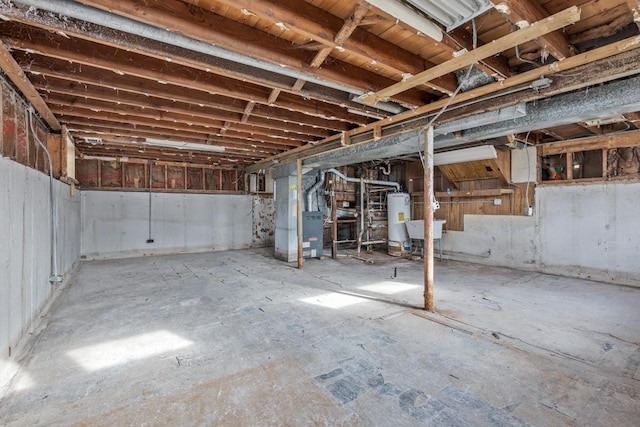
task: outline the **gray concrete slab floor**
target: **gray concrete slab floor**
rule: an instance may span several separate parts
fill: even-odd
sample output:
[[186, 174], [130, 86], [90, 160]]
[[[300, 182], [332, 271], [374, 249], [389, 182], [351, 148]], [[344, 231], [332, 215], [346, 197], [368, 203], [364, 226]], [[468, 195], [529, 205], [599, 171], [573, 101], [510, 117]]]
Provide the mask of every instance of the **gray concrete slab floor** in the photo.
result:
[[21, 367], [0, 400], [0, 425], [116, 426], [254, 426], [258, 425], [435, 426], [599, 426], [638, 426], [640, 415], [640, 289], [508, 269], [449, 261], [435, 262], [436, 313], [422, 312], [422, 262], [371, 254], [374, 265], [351, 258], [307, 260], [302, 271], [274, 259], [270, 249], [249, 250], [85, 262], [16, 363]]

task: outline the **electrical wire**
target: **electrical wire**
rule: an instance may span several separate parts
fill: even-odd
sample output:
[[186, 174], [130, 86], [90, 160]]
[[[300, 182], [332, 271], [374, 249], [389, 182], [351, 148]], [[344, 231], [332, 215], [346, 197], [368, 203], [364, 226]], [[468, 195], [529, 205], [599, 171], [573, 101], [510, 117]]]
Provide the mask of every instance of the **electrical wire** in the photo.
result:
[[531, 166], [529, 154], [528, 138], [529, 138], [531, 131], [526, 134], [524, 142], [527, 160], [527, 168], [528, 172], [525, 193], [525, 199], [527, 206], [527, 213], [531, 206], [529, 199], [529, 191], [531, 179]]

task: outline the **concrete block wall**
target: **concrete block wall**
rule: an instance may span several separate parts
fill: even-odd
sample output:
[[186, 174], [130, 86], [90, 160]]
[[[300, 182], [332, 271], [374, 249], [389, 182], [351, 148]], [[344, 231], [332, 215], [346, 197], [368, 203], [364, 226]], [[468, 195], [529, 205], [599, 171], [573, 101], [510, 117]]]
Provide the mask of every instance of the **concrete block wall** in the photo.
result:
[[609, 182], [603, 183], [540, 186], [536, 190], [536, 208], [533, 216], [511, 216], [465, 215], [465, 231], [447, 231], [443, 238], [443, 248], [451, 258], [474, 262], [511, 267], [640, 287], [640, 263], [637, 258], [640, 253], [640, 228], [637, 220], [640, 209], [640, 182]]
[[252, 244], [252, 213], [253, 195], [155, 193], [152, 194], [151, 233], [152, 243], [146, 243], [149, 236], [149, 194], [142, 192], [82, 191], [82, 234], [81, 253], [85, 259], [94, 259], [185, 252], [197, 252], [249, 248]]
[[[50, 217], [49, 204], [49, 176], [6, 158], [0, 156], [0, 272], [1, 276], [0, 283], [0, 377], [10, 363], [10, 352], [15, 353], [16, 346], [27, 333], [31, 332], [61, 284], [52, 285], [48, 280], [51, 273]], [[59, 273], [69, 277], [75, 262], [79, 259], [80, 237], [80, 198], [77, 192], [73, 198], [68, 185], [54, 179], [54, 190], [57, 203], [58, 229], [58, 257]]]

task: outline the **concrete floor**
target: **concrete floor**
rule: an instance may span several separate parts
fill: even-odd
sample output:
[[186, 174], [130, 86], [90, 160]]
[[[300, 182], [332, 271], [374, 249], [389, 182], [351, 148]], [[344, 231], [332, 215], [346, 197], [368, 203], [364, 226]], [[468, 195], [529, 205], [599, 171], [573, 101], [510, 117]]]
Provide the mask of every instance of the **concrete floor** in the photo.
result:
[[529, 272], [448, 261], [436, 262], [436, 314], [411, 308], [422, 304], [422, 263], [372, 254], [375, 265], [348, 258], [307, 261], [303, 272], [274, 259], [270, 250], [262, 249], [199, 254], [85, 262], [72, 284], [44, 320], [44, 327], [32, 339], [31, 350], [17, 362], [22, 366], [0, 402], [0, 426], [43, 425], [194, 426], [319, 425], [408, 426], [417, 425], [470, 426], [531, 425], [542, 426], [585, 425], [637, 426], [640, 413], [640, 290]]

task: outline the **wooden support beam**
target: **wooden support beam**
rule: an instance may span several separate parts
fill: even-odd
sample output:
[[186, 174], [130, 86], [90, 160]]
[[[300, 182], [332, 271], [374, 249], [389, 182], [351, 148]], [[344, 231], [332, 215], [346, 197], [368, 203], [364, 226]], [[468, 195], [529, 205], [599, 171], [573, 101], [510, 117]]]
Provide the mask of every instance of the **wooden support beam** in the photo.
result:
[[57, 131], [61, 131], [61, 126], [57, 119], [45, 102], [26, 76], [7, 48], [4, 43], [0, 42], [0, 67], [9, 78], [29, 101], [52, 130]]
[[640, 137], [640, 131], [631, 131], [615, 135], [606, 135], [586, 138], [582, 138], [577, 140], [560, 142], [558, 143], [545, 145], [540, 148], [540, 155], [542, 157], [570, 152], [594, 150], [599, 148], [606, 149], [629, 147], [637, 145]]
[[513, 47], [555, 30], [576, 22], [580, 19], [580, 9], [573, 6], [548, 18], [534, 23], [499, 39], [490, 44], [485, 45], [424, 71], [401, 82], [371, 94], [362, 97], [363, 101], [372, 105], [389, 97], [422, 84], [439, 77], [464, 68], [492, 55], [498, 54]]
[[378, 140], [382, 137], [382, 133], [381, 126], [377, 126], [373, 128], [373, 138], [374, 140]]
[[445, 192], [435, 192], [436, 198], [447, 197], [470, 197], [468, 198], [477, 197], [496, 197], [507, 194], [513, 194], [515, 190], [511, 189], [502, 189], [491, 189], [469, 190], [457, 190]]
[[424, 134], [424, 158], [425, 158], [423, 179], [424, 201], [424, 251], [423, 255], [424, 269], [424, 309], [428, 311], [434, 311], [435, 306], [434, 301], [434, 263], [433, 259], [434, 255], [433, 236], [433, 219], [434, 213], [432, 200], [434, 199], [433, 194], [433, 170], [434, 166], [433, 161], [434, 134], [433, 127], [429, 126]]
[[[175, 0], [165, 0], [161, 2], [149, 2], [142, 0], [134, 0], [125, 2], [118, 0], [83, 0], [82, 3], [161, 28], [168, 28], [173, 32], [177, 33], [236, 52], [241, 52], [245, 55], [309, 74], [319, 79], [338, 83], [365, 91], [372, 87], [384, 87], [395, 80], [344, 61], [335, 60], [313, 71], [307, 68], [307, 53], [302, 50], [291, 49], [291, 43], [283, 38], [269, 37], [263, 31], [223, 17], [208, 10], [220, 5], [217, 0], [215, 5], [202, 1], [191, 2], [205, 8], [197, 11], [197, 19], [194, 19], [195, 9], [187, 2]], [[400, 49], [395, 45], [364, 31], [363, 37], [367, 39], [375, 38], [380, 46], [374, 49], [367, 43], [360, 41], [357, 45], [368, 52], [357, 51], [353, 47], [353, 54], [367, 59], [378, 58], [377, 64], [384, 65], [401, 74], [408, 69], [412, 72], [424, 70], [424, 59], [410, 52]], [[311, 7], [316, 15], [308, 25], [321, 31], [313, 37], [318, 38], [327, 37], [326, 27], [318, 23], [319, 15], [329, 15], [334, 22], [337, 18], [314, 6], [296, 0], [293, 6], [296, 13]], [[269, 7], [266, 21], [271, 21], [275, 15], [283, 6], [283, 0], [269, 4], [265, 1], [253, 2], [247, 6], [241, 1], [228, 2], [232, 8], [247, 8], [257, 15], [256, 8]], [[422, 105], [424, 93], [403, 93], [397, 97], [399, 101], [414, 106]], [[281, 22], [289, 29], [303, 21], [302, 16], [296, 16], [293, 22], [287, 19]], [[443, 77], [441, 86], [455, 86], [455, 78]], [[307, 24], [295, 28], [309, 34]], [[332, 39], [327, 40], [327, 47], [336, 46]], [[99, 61], [99, 56], [94, 56], [95, 61]], [[440, 81], [432, 82], [436, 87]], [[164, 80], [170, 72], [164, 72], [165, 76]], [[406, 68], [401, 72], [400, 67]]]
[[281, 90], [279, 89], [273, 89], [270, 94], [267, 100], [267, 105], [272, 105], [275, 103], [279, 96], [281, 92]]
[[[548, 12], [541, 6], [537, 0], [503, 0], [495, 7], [516, 25], [527, 25], [544, 19], [548, 16]], [[540, 46], [550, 52], [556, 59], [562, 60], [573, 55], [571, 48], [564, 35], [558, 31], [554, 31], [537, 37], [537, 41]]]
[[[324, 44], [328, 47], [336, 47], [332, 30], [337, 33], [344, 24], [339, 18], [320, 8], [310, 3], [297, 0], [263, 0], [258, 2], [253, 0], [184, 0], [188, 3], [199, 6], [208, 10], [215, 10], [222, 4], [237, 9], [243, 8], [260, 17], [271, 22], [282, 22], [288, 29], [310, 39]], [[398, 80], [405, 73], [417, 73], [435, 65], [421, 57], [401, 48], [387, 41], [360, 28], [355, 28], [352, 36], [341, 45], [345, 52], [367, 62], [375, 61], [377, 66], [398, 74]], [[429, 82], [431, 88], [439, 92], [449, 94], [453, 92], [457, 84], [453, 76], [444, 76]], [[119, 8], [114, 0], [83, 0], [84, 3], [105, 9], [109, 7]], [[148, 8], [141, 4], [130, 7], [144, 9], [148, 14]]]
[[[583, 66], [601, 65], [606, 67], [608, 62], [603, 60], [621, 55], [640, 55], [640, 36], [634, 36], [584, 53], [573, 56], [562, 61], [557, 61], [523, 73], [512, 76], [507, 79], [458, 94], [453, 100], [443, 99], [386, 119], [381, 123], [385, 128], [410, 120], [416, 121], [417, 117], [440, 110], [447, 104], [454, 105], [480, 98], [488, 94], [515, 87], [531, 82], [543, 76], [549, 76]], [[334, 136], [324, 140], [300, 147], [288, 153], [281, 153], [250, 167], [255, 170], [268, 167], [273, 160], [277, 159], [281, 161], [285, 159], [290, 162], [301, 156], [306, 157], [313, 154], [318, 154], [318, 148], [323, 147], [337, 148], [331, 145], [338, 138]], [[582, 84], [573, 83], [569, 86], [556, 89], [554, 93], [561, 93], [610, 80], [610, 79], [601, 80], [599, 73], [592, 73], [591, 78], [584, 80]], [[381, 122], [375, 122], [340, 135], [341, 140], [345, 142], [356, 136], [372, 131]]]
[[[197, 69], [235, 79], [285, 91], [290, 89], [289, 79], [253, 68], [243, 67], [238, 64], [194, 52], [181, 49], [134, 35], [113, 30], [70, 18], [65, 18], [64, 23], [53, 14], [47, 13], [17, 4], [2, 9], [2, 15], [14, 21], [46, 30], [49, 35], [64, 33], [71, 37], [80, 39], [138, 54], [191, 67]], [[307, 113], [327, 116], [332, 115], [321, 110], [331, 107], [327, 103], [337, 105], [345, 105], [349, 108], [361, 109], [361, 104], [349, 103], [347, 98], [339, 99], [335, 96], [339, 93], [314, 88], [306, 89], [304, 102], [291, 103], [291, 98], [300, 98], [290, 94], [279, 101], [278, 106], [284, 109], [298, 111], [302, 108], [308, 108], [312, 98], [315, 109], [309, 109]], [[341, 120], [348, 115], [353, 123], [366, 124], [361, 117], [346, 113], [346, 110], [334, 108], [336, 119]], [[233, 98], [243, 99], [249, 93], [238, 93]], [[101, 73], [101, 77], [108, 78], [108, 73]], [[323, 44], [315, 43], [322, 48], [327, 46]], [[107, 85], [113, 88], [117, 85]]]
[[302, 178], [302, 159], [298, 159], [297, 162], [296, 177], [297, 175], [296, 192], [297, 234], [297, 253], [298, 269], [302, 269], [304, 264], [303, 251], [303, 220], [302, 216], [303, 208], [303, 194], [302, 187], [303, 183]]
[[[20, 52], [16, 52], [23, 67], [38, 74], [31, 77], [36, 87], [42, 90], [73, 94], [84, 97], [91, 97], [111, 102], [120, 102], [129, 101], [133, 96], [137, 101], [129, 104], [147, 107], [151, 101], [165, 106], [168, 111], [180, 105], [189, 105], [197, 111], [204, 111], [209, 108], [230, 112], [242, 113], [244, 106], [243, 101], [252, 101], [245, 98], [247, 94], [225, 95], [213, 95], [208, 92], [172, 85], [165, 85], [139, 78], [127, 76], [120, 76], [114, 73], [105, 73], [87, 66], [78, 66], [53, 59], [28, 57]], [[331, 117], [340, 122], [362, 125], [371, 122], [363, 116], [351, 113], [342, 108], [333, 108], [331, 103], [312, 100], [288, 93], [282, 93], [275, 88], [262, 102], [258, 101], [252, 113], [262, 117], [292, 122], [303, 121], [291, 115], [295, 114], [299, 118], [301, 113], [307, 117], [306, 121], [313, 126], [319, 124], [310, 122], [311, 118], [324, 118]], [[339, 102], [345, 105], [350, 103], [345, 96]], [[193, 103], [203, 107], [196, 108]], [[208, 117], [212, 116], [211, 112], [207, 112]], [[360, 109], [365, 106], [358, 104]]]
[[[476, 64], [476, 67], [482, 71], [498, 80], [502, 80], [512, 75], [511, 71], [509, 69], [509, 65], [504, 57], [500, 55], [495, 55], [484, 59]], [[460, 27], [459, 27], [446, 34], [444, 34], [443, 43], [452, 49], [452, 54], [463, 49], [470, 51], [478, 47], [478, 46], [473, 46], [473, 36], [469, 33]], [[485, 44], [479, 42], [479, 47]]]
[[[68, 82], [58, 79], [39, 76], [32, 76], [34, 85], [41, 93], [46, 92], [46, 99], [72, 98], [75, 106], [77, 102], [90, 105], [97, 101], [115, 104], [148, 109], [154, 109], [170, 113], [185, 114], [210, 120], [229, 118], [236, 113], [245, 115], [244, 109], [236, 102], [228, 104], [211, 100], [211, 105], [190, 104], [181, 100], [170, 100], [154, 96], [149, 96], [123, 91], [116, 91], [112, 89], [73, 82]], [[353, 128], [348, 122], [320, 117], [254, 103], [251, 113], [252, 116], [290, 123], [299, 123], [310, 126], [341, 131]]]
[[[369, 11], [369, 6], [365, 3], [357, 5], [350, 17], [345, 21], [342, 27], [334, 37], [334, 42], [338, 48], [342, 49], [342, 44], [350, 37], [352, 33], [358, 26], [360, 22]], [[309, 68], [316, 69], [321, 66], [334, 48], [332, 47], [326, 47], [318, 52], [310, 63]], [[305, 80], [298, 79], [293, 86], [293, 90], [297, 91], [301, 90], [305, 83]]]
[[63, 155], [64, 155], [61, 142], [61, 135], [59, 134], [47, 133], [46, 146], [51, 158], [54, 178], [58, 178], [63, 174], [62, 170], [63, 164]]
[[256, 104], [255, 101], [251, 101], [249, 102], [248, 102], [243, 113], [243, 115], [241, 119], [241, 123], [246, 123], [251, 115], [252, 112]]
[[361, 28], [363, 26], [369, 26], [374, 25], [385, 22], [388, 22], [389, 20], [388, 18], [377, 14], [370, 14], [372, 15], [368, 15], [361, 20], [360, 24]]

